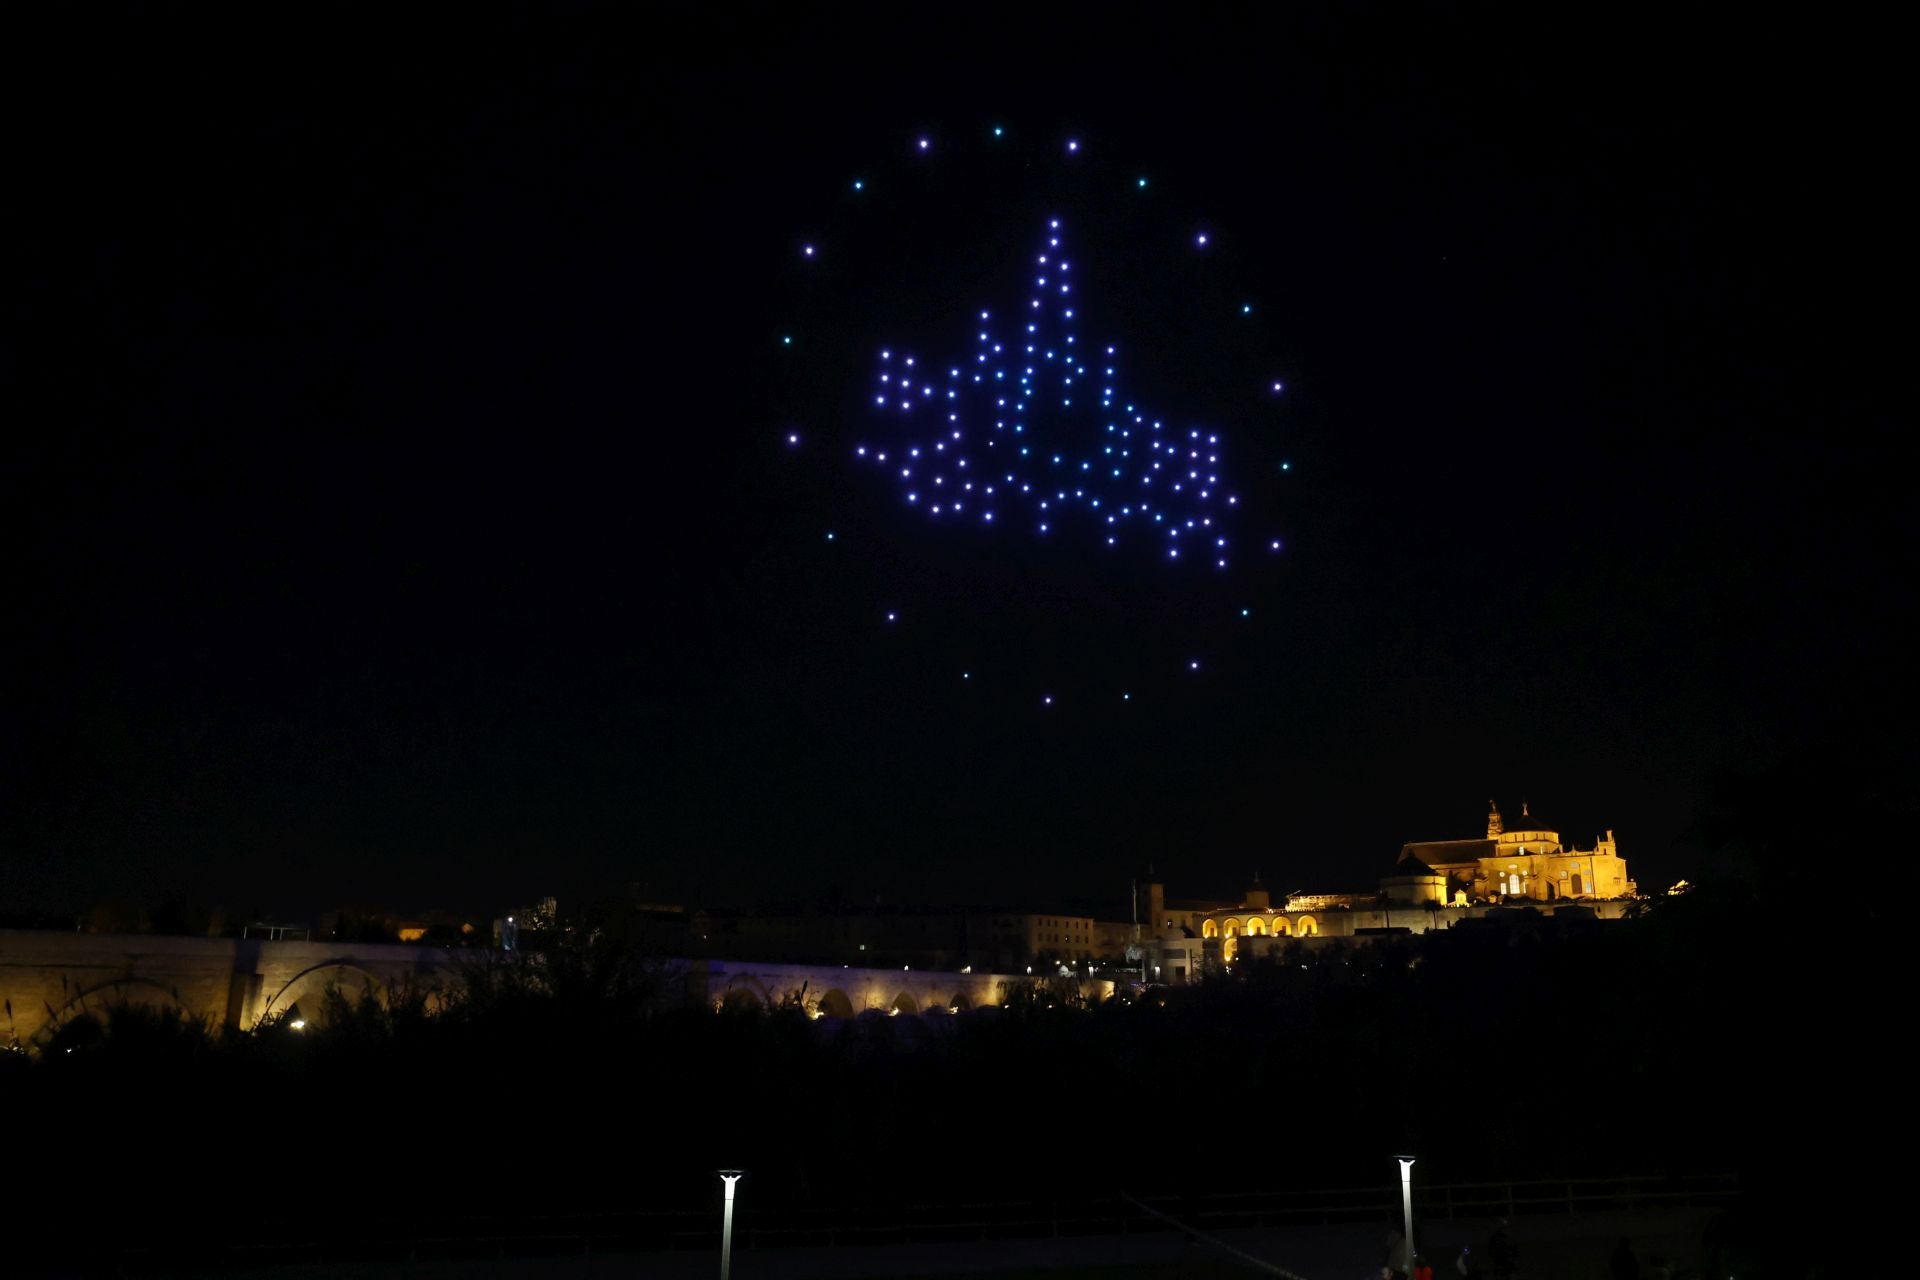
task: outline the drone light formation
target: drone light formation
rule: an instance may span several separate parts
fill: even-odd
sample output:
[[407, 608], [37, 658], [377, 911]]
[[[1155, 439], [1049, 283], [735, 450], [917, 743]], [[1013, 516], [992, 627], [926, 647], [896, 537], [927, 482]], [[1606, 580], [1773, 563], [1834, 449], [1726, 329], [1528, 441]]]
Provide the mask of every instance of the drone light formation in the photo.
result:
[[[1231, 528], [1239, 496], [1228, 488], [1227, 450], [1218, 428], [1173, 424], [1124, 390], [1118, 344], [1088, 341], [1080, 327], [1082, 308], [1062, 220], [1050, 218], [1030, 263], [1031, 286], [1010, 313], [983, 308], [971, 322], [967, 355], [925, 360], [894, 345], [879, 350], [872, 399], [872, 440], [885, 441], [901, 461], [881, 471], [905, 505], [944, 523], [1025, 528], [1038, 538], [1074, 527], [1090, 529], [1104, 549], [1145, 546], [1166, 563], [1227, 569], [1236, 540]], [[879, 445], [862, 442], [852, 450], [857, 461], [878, 466]]]
[[[1180, 420], [1127, 390], [1117, 336], [1089, 334], [1080, 278], [1061, 217], [1048, 218], [1026, 264], [1030, 283], [1007, 305], [970, 311], [959, 345], [936, 359], [897, 344], [879, 349], [866, 423], [851, 446], [852, 461], [892, 493], [900, 510], [972, 537], [1029, 539], [1117, 559], [1148, 593], [1168, 581], [1161, 575], [1223, 575], [1240, 551], [1263, 541], [1269, 554], [1282, 551], [1282, 539], [1240, 529], [1243, 506], [1221, 427]], [[1062, 689], [1047, 690], [1044, 677], [1024, 684], [1023, 695], [1051, 709]], [[1083, 159], [1082, 138], [1056, 135], [1056, 163]], [[908, 156], [928, 157], [936, 140], [929, 134], [911, 134]], [[958, 672], [962, 683], [991, 688], [997, 679], [970, 666]], [[802, 262], [821, 262], [820, 240], [795, 238]], [[1204, 643], [1185, 656], [1187, 675], [1197, 675], [1210, 656]], [[1190, 229], [1189, 250], [1212, 254], [1211, 231]], [[878, 614], [889, 629], [900, 622], [900, 610], [879, 605]], [[1150, 179], [1137, 173], [1118, 182], [1144, 193]], [[788, 451], [801, 451], [801, 431], [782, 430]], [[866, 177], [850, 177], [838, 190], [865, 193]], [[1103, 696], [1131, 703], [1134, 689], [1110, 687]], [[1252, 609], [1233, 603], [1220, 613], [1249, 620]], [[1265, 389], [1275, 398], [1285, 390], [1280, 379], [1268, 378]], [[990, 124], [992, 142], [1008, 139], [1006, 125]], [[836, 544], [837, 532], [815, 526], [815, 536]], [[1255, 306], [1242, 295], [1239, 316], [1253, 316]], [[791, 332], [778, 335], [781, 347], [796, 345]]]

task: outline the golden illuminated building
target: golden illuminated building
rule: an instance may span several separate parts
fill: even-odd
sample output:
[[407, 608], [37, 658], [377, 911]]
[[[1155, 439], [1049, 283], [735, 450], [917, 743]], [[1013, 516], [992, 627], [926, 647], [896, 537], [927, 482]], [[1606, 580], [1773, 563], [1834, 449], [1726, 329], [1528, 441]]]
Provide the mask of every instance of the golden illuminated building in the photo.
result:
[[1638, 893], [1610, 830], [1588, 850], [1570, 847], [1523, 803], [1520, 816], [1509, 830], [1495, 804], [1490, 809], [1485, 839], [1414, 842], [1404, 845], [1399, 859], [1372, 892], [1288, 894], [1277, 907], [1257, 875], [1239, 901], [1171, 901], [1159, 883], [1147, 885], [1147, 937], [1154, 978], [1174, 983], [1190, 979], [1211, 963], [1230, 963], [1249, 951], [1271, 952], [1278, 944], [1338, 937], [1359, 938], [1442, 929], [1522, 906], [1549, 916], [1565, 909], [1590, 918], [1617, 919]]
[[1610, 829], [1590, 850], [1562, 847], [1559, 833], [1532, 816], [1523, 801], [1521, 815], [1509, 830], [1496, 804], [1490, 803], [1486, 839], [1418, 842], [1403, 846], [1402, 861], [1413, 857], [1446, 879], [1449, 902], [1538, 901], [1629, 898], [1637, 893]]

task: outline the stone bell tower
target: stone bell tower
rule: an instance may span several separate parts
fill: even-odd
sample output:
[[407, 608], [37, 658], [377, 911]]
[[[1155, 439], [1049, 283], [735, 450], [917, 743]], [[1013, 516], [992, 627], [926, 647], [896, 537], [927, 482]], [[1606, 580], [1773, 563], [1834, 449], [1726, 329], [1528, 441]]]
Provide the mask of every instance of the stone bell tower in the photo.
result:
[[1503, 820], [1495, 802], [1490, 800], [1490, 809], [1487, 826], [1487, 839], [1492, 840], [1497, 840], [1504, 830]]

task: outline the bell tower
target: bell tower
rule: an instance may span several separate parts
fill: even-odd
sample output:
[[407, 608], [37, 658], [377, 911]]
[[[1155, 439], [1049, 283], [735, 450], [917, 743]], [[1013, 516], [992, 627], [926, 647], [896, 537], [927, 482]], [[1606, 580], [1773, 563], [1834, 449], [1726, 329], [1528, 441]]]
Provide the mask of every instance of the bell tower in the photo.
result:
[[1496, 841], [1504, 831], [1503, 820], [1495, 802], [1490, 800], [1490, 808], [1487, 825], [1487, 839]]

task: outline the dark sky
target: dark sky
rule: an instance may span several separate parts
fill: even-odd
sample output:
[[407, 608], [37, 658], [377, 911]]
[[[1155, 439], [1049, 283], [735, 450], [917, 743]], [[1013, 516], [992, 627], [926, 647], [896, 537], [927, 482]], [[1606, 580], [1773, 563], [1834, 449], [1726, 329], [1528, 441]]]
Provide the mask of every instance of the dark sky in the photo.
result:
[[[1276, 890], [1369, 885], [1407, 840], [1477, 835], [1487, 797], [1531, 804], [1581, 843], [1612, 826], [1644, 888], [1690, 869], [1685, 835], [1714, 779], [1808, 756], [1881, 755], [1909, 739], [1913, 550], [1887, 384], [1905, 358], [1889, 43], [1872, 32], [1713, 24], [1656, 10], [1451, 6], [1161, 7], [750, 9], [700, 4], [401, 19], [383, 10], [207, 16], [136, 6], [22, 40], [10, 203], [25, 215], [5, 379], [28, 391], [6, 445], [10, 591], [1, 899], [51, 909], [180, 895], [285, 917], [348, 900], [480, 910], [636, 880], [654, 897], [722, 905], [813, 898], [1050, 903], [1123, 891], [1149, 859], [1177, 894], [1233, 892], [1256, 866]], [[1066, 549], [1009, 557], [912, 525], [839, 461], [876, 341], [901, 332], [937, 350], [1055, 206], [1087, 230], [1087, 269], [1160, 401], [1231, 417], [1235, 382], [1284, 367], [1290, 401], [1252, 456], [1289, 552], [1236, 584], [1260, 625], [1213, 638], [1207, 681], [1151, 680], [1125, 712], [1098, 694], [1178, 664], [1216, 598], [1118, 585]], [[1246, 291], [1261, 319], [1221, 351], [1188, 307]], [[1202, 283], [1152, 236], [1205, 222], [1221, 239]], [[1151, 173], [1153, 203], [1122, 205], [1107, 178]], [[792, 253], [802, 236], [832, 246], [832, 267], [806, 275]], [[1024, 681], [1060, 681], [1074, 703], [1041, 715]], [[986, 692], [949, 678], [979, 662], [1005, 678]], [[981, 145], [991, 122], [1013, 128], [1013, 162]], [[913, 631], [871, 625], [896, 600], [915, 609]], [[939, 164], [914, 166], [909, 139], [940, 138]], [[1070, 132], [1088, 143], [1077, 171], [1051, 149]], [[846, 197], [856, 173], [885, 191], [864, 207]]]

